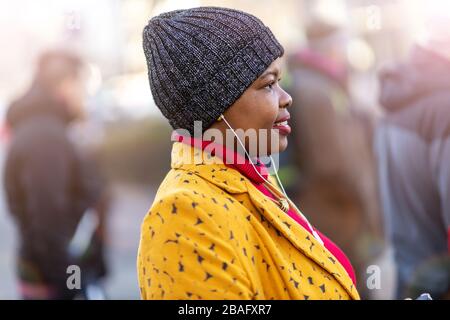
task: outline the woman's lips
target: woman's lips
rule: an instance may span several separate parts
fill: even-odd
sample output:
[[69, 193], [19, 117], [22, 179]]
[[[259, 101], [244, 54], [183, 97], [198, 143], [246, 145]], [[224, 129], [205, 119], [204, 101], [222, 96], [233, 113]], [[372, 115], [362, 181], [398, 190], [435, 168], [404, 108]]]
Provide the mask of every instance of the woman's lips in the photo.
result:
[[286, 120], [284, 121], [278, 122], [273, 125], [273, 128], [279, 130], [280, 134], [285, 135], [289, 135], [291, 131], [291, 127], [288, 125], [288, 121]]

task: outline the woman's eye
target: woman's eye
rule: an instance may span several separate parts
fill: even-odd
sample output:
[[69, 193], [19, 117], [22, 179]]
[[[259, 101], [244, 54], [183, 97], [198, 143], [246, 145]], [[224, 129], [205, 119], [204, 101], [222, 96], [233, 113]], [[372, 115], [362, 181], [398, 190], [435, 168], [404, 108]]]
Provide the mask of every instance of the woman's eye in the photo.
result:
[[277, 81], [273, 81], [268, 84], [267, 84], [265, 88], [270, 89], [268, 90], [272, 90], [274, 85], [277, 83], [275, 82], [278, 82], [282, 79], [278, 79]]
[[272, 89], [274, 84], [276, 83], [274, 82], [270, 82], [272, 83], [267, 84], [265, 88]]

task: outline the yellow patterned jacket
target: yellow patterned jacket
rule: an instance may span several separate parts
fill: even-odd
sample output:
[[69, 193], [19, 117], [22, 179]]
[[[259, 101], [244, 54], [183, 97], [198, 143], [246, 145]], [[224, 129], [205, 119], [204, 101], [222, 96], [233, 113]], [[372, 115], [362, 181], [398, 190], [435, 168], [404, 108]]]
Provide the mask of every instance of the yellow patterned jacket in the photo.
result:
[[346, 271], [333, 255], [304, 229], [264, 195], [240, 172], [227, 166], [217, 159], [214, 164], [210, 163], [210, 157], [200, 150], [176, 141], [172, 150], [172, 167], [159, 188], [154, 201], [142, 224], [137, 266], [140, 290], [142, 299], [359, 299], [358, 293]]

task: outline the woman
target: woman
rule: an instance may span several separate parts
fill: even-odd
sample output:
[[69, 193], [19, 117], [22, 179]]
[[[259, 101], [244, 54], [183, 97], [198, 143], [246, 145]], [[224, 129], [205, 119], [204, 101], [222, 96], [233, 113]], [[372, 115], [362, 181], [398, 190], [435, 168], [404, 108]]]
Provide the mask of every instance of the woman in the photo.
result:
[[[150, 20], [144, 31], [144, 50], [148, 64], [150, 85], [156, 104], [175, 129], [181, 129], [173, 134], [172, 168], [159, 188], [153, 204], [143, 222], [138, 259], [139, 284], [143, 299], [359, 299], [354, 282], [354, 273], [348, 259], [330, 240], [313, 228], [302, 214], [280, 189], [259, 158], [284, 151], [287, 146], [289, 108], [292, 103], [291, 97], [279, 86], [281, 62], [284, 50], [272, 33], [258, 18], [240, 11], [216, 7], [202, 7], [185, 10], [178, 10], [162, 14]], [[257, 132], [256, 138], [248, 135], [243, 136], [242, 132]], [[237, 139], [225, 139], [231, 134]]]

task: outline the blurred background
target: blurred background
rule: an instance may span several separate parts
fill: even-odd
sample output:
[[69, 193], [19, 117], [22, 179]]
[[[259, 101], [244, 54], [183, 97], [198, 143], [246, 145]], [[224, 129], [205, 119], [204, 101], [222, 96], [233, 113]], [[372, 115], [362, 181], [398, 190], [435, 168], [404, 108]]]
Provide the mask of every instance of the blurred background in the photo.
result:
[[[151, 17], [165, 11], [204, 5], [224, 6], [243, 10], [258, 16], [271, 28], [286, 50], [286, 73], [282, 81], [293, 96], [295, 107], [296, 77], [301, 77], [303, 65], [309, 63], [327, 69], [327, 63], [322, 64], [307, 53], [307, 49], [325, 52], [345, 66], [345, 75], [330, 65], [332, 78], [345, 77], [345, 98], [337, 89], [335, 99], [348, 102], [336, 104], [336, 114], [346, 114], [345, 105], [351, 104], [352, 119], [343, 119], [342, 129], [353, 154], [358, 160], [357, 183], [352, 184], [355, 189], [364, 190], [357, 205], [336, 194], [340, 191], [319, 190], [315, 195], [323, 194], [347, 213], [344, 219], [348, 238], [338, 239], [338, 243], [345, 247], [355, 243], [356, 232], [358, 247], [349, 255], [356, 258], [361, 286], [366, 287], [366, 266], [374, 264], [382, 269], [381, 287], [374, 290], [362, 289], [365, 297], [373, 299], [390, 299], [393, 295], [393, 265], [389, 247], [384, 240], [374, 160], [371, 145], [371, 131], [382, 112], [378, 102], [378, 88], [377, 73], [382, 66], [405, 57], [413, 44], [426, 34], [425, 24], [431, 12], [450, 11], [450, 1], [400, 0], [217, 0], [213, 1], [191, 0], [0, 0], [0, 46], [2, 50], [0, 62], [0, 162], [4, 163], [11, 139], [11, 130], [6, 121], [8, 106], [30, 88], [41, 54], [50, 49], [62, 49], [79, 55], [86, 64], [84, 82], [86, 115], [83, 120], [70, 125], [71, 136], [81, 148], [94, 148], [109, 191], [109, 205], [104, 250], [108, 273], [104, 281], [106, 297], [116, 299], [138, 299], [139, 295], [135, 267], [140, 224], [152, 202], [154, 194], [170, 165], [171, 129], [154, 104], [149, 88], [145, 59], [142, 48], [142, 29]], [[0, 200], [0, 299], [19, 299], [20, 295], [17, 288], [15, 263], [18, 235], [3, 191]], [[324, 201], [299, 190], [305, 169], [294, 161], [296, 148], [290, 146], [287, 155], [282, 158], [282, 179], [308, 215], [308, 207], [317, 210], [315, 203]], [[312, 217], [313, 222], [321, 225], [321, 217]], [[322, 228], [326, 235], [328, 227], [325, 222]], [[321, 208], [326, 213], [334, 208]], [[353, 142], [355, 136], [365, 138]], [[49, 228], [58, 228], [49, 221]], [[316, 129], [322, 128], [318, 122]]]

